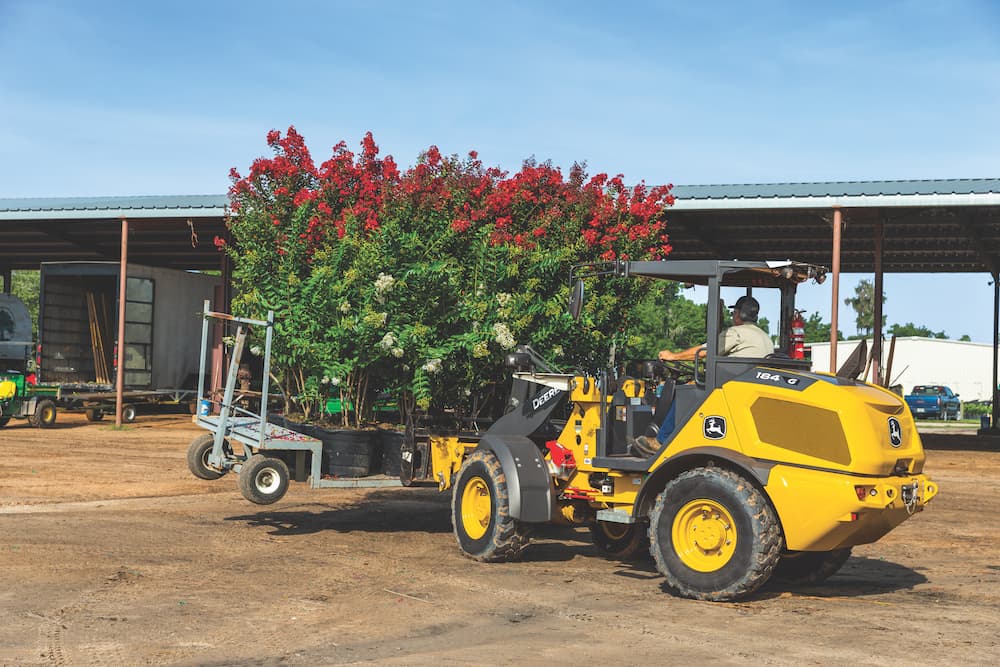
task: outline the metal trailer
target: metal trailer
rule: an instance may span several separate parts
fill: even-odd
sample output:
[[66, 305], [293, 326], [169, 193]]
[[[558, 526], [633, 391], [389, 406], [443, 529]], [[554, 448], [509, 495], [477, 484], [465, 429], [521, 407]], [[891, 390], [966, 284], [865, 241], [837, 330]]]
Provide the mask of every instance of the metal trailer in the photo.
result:
[[[237, 472], [239, 488], [246, 499], [257, 504], [270, 504], [280, 499], [286, 491], [290, 481], [308, 482], [311, 488], [366, 488], [403, 486], [399, 479], [376, 475], [366, 477], [329, 479], [322, 476], [323, 445], [321, 441], [291, 429], [271, 423], [267, 420], [267, 400], [261, 400], [259, 413], [253, 413], [233, 403], [239, 362], [246, 343], [249, 327], [264, 327], [265, 335], [261, 396], [268, 397], [274, 317], [273, 311], [268, 311], [267, 320], [250, 319], [211, 311], [209, 301], [204, 301], [199, 380], [197, 393], [198, 409], [193, 421], [210, 433], [194, 440], [189, 447], [187, 461], [192, 474], [203, 479], [217, 479], [231, 470]], [[236, 323], [237, 327], [221, 403], [214, 401], [206, 394], [204, 379], [210, 320]], [[218, 403], [219, 414], [210, 414], [209, 406]], [[233, 442], [240, 443], [242, 451], [236, 452]]]

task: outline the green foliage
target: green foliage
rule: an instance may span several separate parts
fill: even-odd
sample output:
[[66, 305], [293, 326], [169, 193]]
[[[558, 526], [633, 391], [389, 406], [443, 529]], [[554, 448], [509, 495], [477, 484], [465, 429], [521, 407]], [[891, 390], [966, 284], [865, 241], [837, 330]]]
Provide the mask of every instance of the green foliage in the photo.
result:
[[944, 331], [935, 332], [925, 326], [918, 326], [911, 322], [903, 324], [893, 324], [887, 330], [887, 334], [902, 337], [908, 337], [913, 336], [940, 339], [947, 339], [948, 337]]
[[[861, 280], [855, 288], [855, 295], [844, 299], [844, 303], [852, 307], [856, 313], [856, 330], [863, 335], [868, 335], [874, 330], [874, 284], [868, 280]], [[882, 325], [885, 326], [886, 316], [882, 315]], [[884, 292], [881, 296], [883, 305], [886, 300]]]
[[704, 342], [706, 329], [706, 306], [692, 301], [681, 294], [682, 287], [679, 283], [658, 281], [653, 289], [638, 302], [630, 328], [633, 334], [627, 351], [630, 357], [655, 360], [659, 351], [665, 349], [676, 350], [685, 349]]
[[18, 270], [12, 272], [11, 293], [23, 302], [28, 309], [32, 324], [32, 337], [37, 340], [37, 333], [40, 295], [40, 284], [39, 271]]
[[[818, 312], [814, 312], [805, 319], [804, 334], [804, 343], [823, 342], [830, 342], [831, 323], [823, 321], [822, 317]], [[837, 335], [838, 340], [844, 340], [844, 334], [838, 330]]]

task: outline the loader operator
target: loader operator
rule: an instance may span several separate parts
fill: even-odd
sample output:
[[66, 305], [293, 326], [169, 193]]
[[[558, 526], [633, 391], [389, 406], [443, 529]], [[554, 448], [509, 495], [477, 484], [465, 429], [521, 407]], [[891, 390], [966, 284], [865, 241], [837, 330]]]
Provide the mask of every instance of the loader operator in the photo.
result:
[[[719, 336], [718, 351], [721, 356], [764, 358], [775, 352], [770, 336], [756, 325], [759, 312], [759, 302], [751, 296], [741, 296], [732, 307], [733, 313], [733, 325], [722, 331]], [[632, 449], [641, 456], [649, 457], [656, 453], [675, 428], [675, 405], [671, 402], [668, 413], [660, 424], [654, 443], [649, 436], [638, 436], [632, 444]], [[677, 352], [663, 350], [659, 352], [659, 359], [666, 361], [694, 361], [698, 355], [704, 356], [705, 345], [699, 345]]]
[[[756, 325], [760, 308], [757, 300], [750, 296], [741, 296], [732, 307], [733, 313], [733, 326], [728, 327], [719, 334], [718, 353], [723, 356], [764, 358], [775, 351], [770, 336]], [[677, 352], [663, 350], [659, 352], [659, 359], [667, 361], [693, 361], [705, 345], [699, 345]]]

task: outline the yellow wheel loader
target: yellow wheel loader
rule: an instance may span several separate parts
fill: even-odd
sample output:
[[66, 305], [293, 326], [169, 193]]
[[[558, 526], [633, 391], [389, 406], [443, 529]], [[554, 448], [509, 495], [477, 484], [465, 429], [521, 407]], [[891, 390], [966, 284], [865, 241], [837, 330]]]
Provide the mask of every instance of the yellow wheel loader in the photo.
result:
[[[461, 551], [479, 561], [515, 560], [527, 547], [532, 524], [555, 522], [589, 526], [598, 549], [613, 558], [630, 558], [649, 550], [670, 591], [682, 597], [719, 601], [745, 598], [775, 576], [792, 583], [817, 582], [833, 574], [848, 559], [852, 546], [874, 542], [919, 510], [939, 492], [936, 484], [922, 472], [925, 456], [912, 416], [902, 398], [880, 387], [836, 375], [810, 372], [810, 363], [789, 357], [796, 287], [807, 280], [823, 281], [825, 268], [790, 262], [714, 261], [623, 261], [575, 267], [570, 309], [579, 318], [585, 279], [620, 278], [667, 280], [702, 286], [707, 294], [707, 346], [692, 365], [649, 361], [602, 369], [592, 375], [555, 373], [533, 349], [521, 347], [507, 358], [514, 370], [511, 409], [478, 438], [429, 437], [430, 471], [443, 490], [451, 488], [454, 531]], [[722, 331], [722, 292], [734, 288], [753, 296], [771, 292], [781, 298], [777, 352], [762, 358], [723, 357], [714, 343]], [[674, 426], [667, 434], [662, 427], [669, 414]], [[656, 450], [635, 446], [640, 436]]]

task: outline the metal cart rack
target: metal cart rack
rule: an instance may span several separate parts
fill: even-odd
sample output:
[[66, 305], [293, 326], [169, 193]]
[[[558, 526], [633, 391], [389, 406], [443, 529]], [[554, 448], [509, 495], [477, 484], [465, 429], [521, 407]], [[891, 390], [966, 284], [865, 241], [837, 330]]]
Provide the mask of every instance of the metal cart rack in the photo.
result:
[[[285, 427], [267, 422], [267, 400], [269, 385], [274, 317], [273, 311], [268, 311], [267, 320], [256, 320], [211, 311], [206, 300], [204, 305], [197, 401], [199, 408], [194, 419], [196, 424], [211, 433], [193, 441], [188, 452], [188, 464], [193, 474], [204, 479], [216, 479], [231, 470], [239, 474], [239, 487], [245, 498], [258, 504], [270, 504], [280, 499], [286, 491], [289, 481], [308, 482], [311, 488], [364, 488], [402, 486], [399, 479], [379, 475], [355, 478], [324, 478], [322, 474], [323, 446], [321, 441]], [[217, 415], [209, 414], [212, 401], [206, 394], [205, 375], [210, 320], [233, 322], [238, 325], [225, 382], [224, 394]], [[260, 408], [259, 413], [253, 413], [233, 404], [238, 367], [250, 327], [264, 327], [265, 340]], [[234, 440], [242, 445], [242, 452], [237, 453], [231, 445]]]

